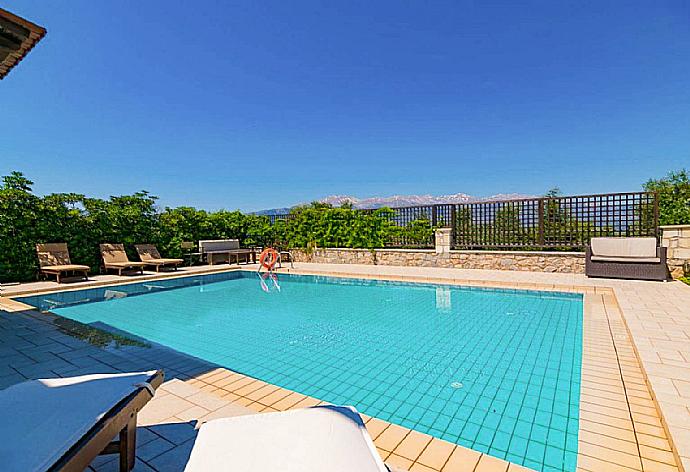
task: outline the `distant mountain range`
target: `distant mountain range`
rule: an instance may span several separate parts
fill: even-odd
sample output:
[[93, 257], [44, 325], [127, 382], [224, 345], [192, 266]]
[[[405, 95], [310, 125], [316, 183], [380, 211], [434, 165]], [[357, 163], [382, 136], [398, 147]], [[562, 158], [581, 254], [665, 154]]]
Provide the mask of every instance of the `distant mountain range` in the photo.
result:
[[[411, 206], [420, 206], [438, 204], [454, 204], [509, 200], [527, 198], [532, 198], [532, 195], [518, 194], [499, 194], [486, 197], [477, 197], [462, 193], [438, 196], [430, 195], [396, 195], [384, 197], [372, 197], [362, 198], [346, 195], [333, 195], [317, 200], [322, 203], [327, 203], [337, 207], [347, 202], [352, 203], [354, 208], [363, 209], [381, 208], [385, 206], [393, 208]], [[263, 215], [287, 214], [292, 208], [277, 208], [258, 211], [254, 214]]]

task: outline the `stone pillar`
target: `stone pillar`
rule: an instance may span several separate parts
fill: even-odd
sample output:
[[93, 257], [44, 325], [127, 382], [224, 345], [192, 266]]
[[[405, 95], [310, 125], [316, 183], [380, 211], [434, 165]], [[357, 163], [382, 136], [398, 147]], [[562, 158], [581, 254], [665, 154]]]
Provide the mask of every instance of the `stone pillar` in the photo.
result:
[[668, 226], [661, 226], [662, 234], [662, 246], [667, 247], [668, 264], [671, 271], [674, 276], [683, 275], [683, 267], [690, 263], [690, 225], [672, 225]]
[[437, 254], [446, 254], [450, 253], [451, 247], [451, 240], [452, 228], [440, 228], [435, 230], [435, 249]]

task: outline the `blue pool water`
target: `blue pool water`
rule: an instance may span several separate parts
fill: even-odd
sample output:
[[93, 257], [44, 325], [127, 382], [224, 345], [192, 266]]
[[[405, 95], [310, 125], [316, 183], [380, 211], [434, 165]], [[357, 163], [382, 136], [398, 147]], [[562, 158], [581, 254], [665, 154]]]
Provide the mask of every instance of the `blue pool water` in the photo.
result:
[[574, 294], [469, 288], [448, 286], [288, 275], [279, 275], [280, 292], [270, 279], [263, 288], [254, 272], [234, 272], [85, 290], [22, 298], [24, 302], [84, 323], [104, 324], [279, 386], [334, 403], [355, 405], [361, 412], [538, 470], [574, 471], [576, 467], [582, 339], [582, 297]]

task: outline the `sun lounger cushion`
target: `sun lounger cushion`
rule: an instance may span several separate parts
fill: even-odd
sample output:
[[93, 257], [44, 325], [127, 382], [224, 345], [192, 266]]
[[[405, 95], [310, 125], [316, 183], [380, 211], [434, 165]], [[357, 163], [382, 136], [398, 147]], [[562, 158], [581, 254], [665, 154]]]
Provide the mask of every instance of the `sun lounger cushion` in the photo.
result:
[[160, 265], [179, 264], [185, 262], [181, 259], [167, 258], [162, 258], [158, 259], [148, 259], [144, 260], [144, 262], [155, 265]]
[[75, 271], [87, 271], [90, 269], [88, 266], [80, 265], [71, 264], [67, 265], [63, 265], [47, 266], [40, 269], [45, 272], [52, 272]]
[[185, 472], [208, 472], [234, 470], [248, 472], [280, 471], [285, 472], [387, 472], [359, 415], [352, 407], [320, 406], [313, 408], [219, 419], [207, 422], [201, 427]]
[[141, 262], [129, 261], [131, 262], [109, 262], [105, 264], [108, 267], [121, 267], [125, 268], [130, 267], [142, 267], [146, 265], [145, 263]]
[[43, 379], [24, 382], [0, 391], [0, 409], [2, 416], [0, 423], [0, 454], [2, 471], [45, 471], [59, 459], [106, 414], [121, 401], [137, 390], [157, 372], [147, 372], [119, 374], [96, 374], [60, 379]]

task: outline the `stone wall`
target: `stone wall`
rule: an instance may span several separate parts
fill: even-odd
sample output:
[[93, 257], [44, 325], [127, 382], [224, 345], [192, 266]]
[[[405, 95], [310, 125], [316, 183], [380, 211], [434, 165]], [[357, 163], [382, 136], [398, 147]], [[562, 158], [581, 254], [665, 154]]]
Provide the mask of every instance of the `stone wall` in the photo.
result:
[[690, 225], [674, 225], [670, 226], [662, 226], [662, 245], [668, 248], [667, 253], [669, 268], [674, 276], [678, 277], [683, 275], [684, 269], [690, 262]]
[[443, 253], [438, 253], [434, 250], [380, 249], [375, 250], [340, 248], [330, 248], [326, 249], [317, 249], [311, 253], [298, 249], [291, 250], [296, 262], [359, 264], [456, 268], [551, 272], [576, 273], [584, 273], [585, 258], [583, 253], [563, 252], [509, 251], [451, 251]]
[[[341, 248], [318, 249], [311, 253], [298, 249], [292, 251], [296, 261], [301, 262], [385, 265], [502, 270], [573, 273], [585, 273], [585, 254], [577, 252], [507, 251], [461, 251], [451, 250], [450, 229], [441, 229], [436, 231], [436, 248], [427, 250], [399, 249], [378, 249], [374, 250]], [[669, 268], [675, 276], [682, 275], [682, 267], [690, 261], [690, 225], [666, 226], [661, 228], [663, 232], [662, 244], [668, 248], [668, 262]]]

